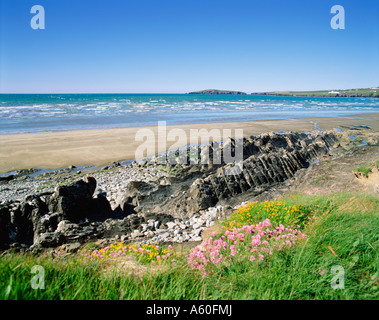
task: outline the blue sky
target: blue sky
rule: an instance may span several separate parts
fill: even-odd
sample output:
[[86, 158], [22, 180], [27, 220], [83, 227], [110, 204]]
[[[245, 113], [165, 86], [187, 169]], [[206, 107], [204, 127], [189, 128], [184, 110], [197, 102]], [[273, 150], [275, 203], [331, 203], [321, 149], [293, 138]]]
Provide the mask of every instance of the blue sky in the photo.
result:
[[[101, 0], [0, 0], [0, 93], [184, 93], [190, 91], [211, 88], [250, 91], [337, 89], [379, 86], [379, 0], [331, 0], [308, 1], [300, 0], [227, 0]], [[32, 5], [43, 5], [45, 10], [46, 30], [33, 30], [30, 25]], [[330, 27], [331, 7], [338, 4], [345, 8], [345, 30], [334, 30]]]

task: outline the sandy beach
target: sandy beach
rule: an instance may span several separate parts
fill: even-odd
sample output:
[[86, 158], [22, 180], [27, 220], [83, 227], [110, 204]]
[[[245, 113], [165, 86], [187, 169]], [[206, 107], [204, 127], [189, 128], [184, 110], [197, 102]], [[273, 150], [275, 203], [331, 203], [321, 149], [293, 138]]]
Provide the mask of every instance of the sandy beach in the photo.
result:
[[[136, 148], [141, 145], [142, 141], [135, 141], [136, 132], [142, 127], [129, 127], [127, 128], [84, 130], [52, 132], [19, 134], [0, 135], [0, 174], [13, 170], [32, 168], [43, 168], [50, 169], [61, 168], [73, 165], [103, 165], [118, 161], [135, 159]], [[357, 115], [338, 118], [308, 118], [289, 120], [269, 120], [238, 122], [216, 123], [184, 125], [175, 125], [167, 126], [167, 132], [175, 128], [184, 130], [189, 138], [190, 129], [204, 129], [208, 130], [217, 129], [231, 129], [233, 134], [235, 129], [243, 129], [244, 137], [272, 131], [312, 131], [318, 128], [325, 130], [355, 125], [368, 125], [378, 132], [379, 128], [379, 113], [371, 113], [369, 114]], [[157, 137], [157, 127], [146, 127], [151, 129]], [[155, 152], [165, 151], [160, 149], [156, 145]], [[167, 143], [167, 150], [171, 145]]]

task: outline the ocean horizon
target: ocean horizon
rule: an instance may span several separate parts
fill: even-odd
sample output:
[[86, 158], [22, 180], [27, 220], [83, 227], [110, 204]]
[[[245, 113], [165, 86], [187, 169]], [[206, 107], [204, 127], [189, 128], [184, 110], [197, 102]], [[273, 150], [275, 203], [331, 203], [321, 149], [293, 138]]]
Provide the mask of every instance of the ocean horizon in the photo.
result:
[[191, 124], [260, 120], [293, 119], [309, 117], [338, 117], [375, 112], [379, 111], [379, 98], [340, 98], [318, 97], [297, 97], [245, 95], [200, 95], [178, 94], [146, 94], [0, 94], [0, 134], [28, 133], [111, 128], [154, 126], [160, 121], [166, 121], [168, 125]]

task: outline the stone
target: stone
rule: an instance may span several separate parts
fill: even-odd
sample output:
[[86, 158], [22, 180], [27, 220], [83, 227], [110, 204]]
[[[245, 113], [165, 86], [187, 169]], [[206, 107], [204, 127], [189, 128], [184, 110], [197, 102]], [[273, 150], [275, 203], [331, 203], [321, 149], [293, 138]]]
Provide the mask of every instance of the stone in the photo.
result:
[[80, 242], [73, 242], [75, 243], [70, 243], [65, 245], [65, 250], [68, 252], [72, 252], [77, 251], [80, 247], [81, 246]]
[[73, 222], [77, 222], [83, 219], [91, 214], [92, 197], [96, 188], [96, 181], [93, 177], [89, 177], [85, 180], [81, 180], [69, 185], [65, 186], [61, 186], [57, 188], [52, 196], [48, 200], [48, 208], [50, 212], [56, 212], [61, 213], [64, 218]]
[[154, 221], [154, 228], [157, 229], [160, 227], [161, 223], [158, 219], [157, 221]]
[[162, 239], [166, 239], [170, 238], [171, 234], [172, 233], [166, 232], [164, 233], [162, 233], [161, 236]]
[[200, 236], [201, 232], [202, 234], [203, 229], [194, 229], [192, 233], [192, 235], [196, 236]]
[[173, 229], [176, 225], [176, 223], [174, 222], [167, 222], [166, 224], [168, 228], [169, 229]]
[[182, 223], [178, 226], [183, 230], [184, 230], [188, 227], [184, 224]]
[[64, 239], [63, 235], [58, 232], [47, 232], [39, 235], [38, 240], [34, 243], [33, 247], [40, 247], [47, 248], [56, 247], [62, 245], [64, 241]]

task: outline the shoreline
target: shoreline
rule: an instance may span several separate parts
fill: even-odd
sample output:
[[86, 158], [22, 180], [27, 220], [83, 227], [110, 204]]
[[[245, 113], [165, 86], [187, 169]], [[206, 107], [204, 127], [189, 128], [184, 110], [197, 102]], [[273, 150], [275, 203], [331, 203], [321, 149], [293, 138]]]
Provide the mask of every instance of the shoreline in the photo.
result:
[[[32, 168], [54, 169], [67, 167], [71, 165], [77, 166], [90, 165], [100, 166], [119, 161], [134, 160], [136, 148], [141, 145], [144, 141], [135, 141], [135, 137], [138, 130], [150, 129], [157, 137], [157, 125], [148, 127], [132, 127], [101, 129], [93, 129], [31, 133], [24, 133], [0, 135], [0, 173], [6, 173], [11, 171]], [[319, 129], [326, 130], [348, 126], [360, 125], [369, 126], [375, 131], [379, 131], [379, 112], [350, 115], [339, 117], [323, 117], [301, 118], [286, 120], [264, 120], [208, 123], [194, 124], [167, 125], [167, 133], [172, 129], [183, 129], [189, 138], [191, 129], [205, 129], [209, 131], [213, 129], [232, 129], [232, 135], [236, 129], [243, 129], [243, 135], [246, 137], [272, 131], [314, 131]], [[154, 152], [146, 155], [149, 156], [169, 150], [172, 143], [167, 143], [166, 148], [158, 148], [158, 145], [147, 144]], [[187, 140], [181, 147], [191, 143]]]

